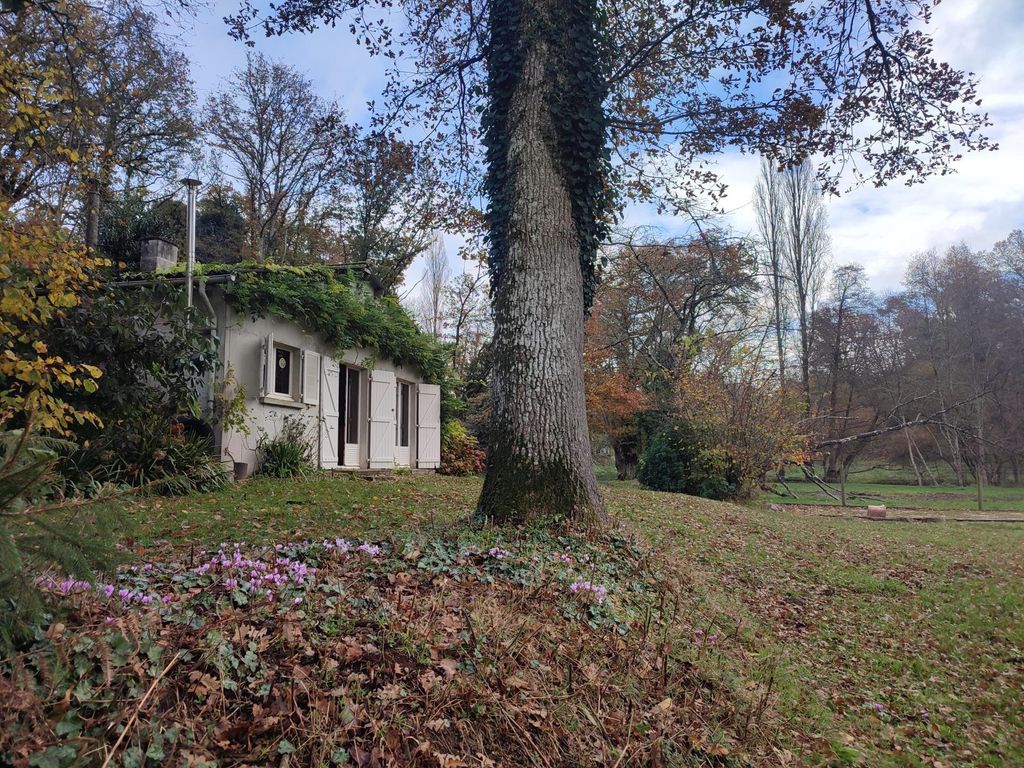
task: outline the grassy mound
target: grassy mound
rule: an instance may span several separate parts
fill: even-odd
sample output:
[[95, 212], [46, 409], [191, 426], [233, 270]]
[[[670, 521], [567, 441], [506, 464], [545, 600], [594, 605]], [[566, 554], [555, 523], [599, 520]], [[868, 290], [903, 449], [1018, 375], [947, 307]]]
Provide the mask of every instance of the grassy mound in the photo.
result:
[[738, 765], [765, 761], [771, 750], [761, 728], [772, 694], [770, 684], [727, 685], [716, 671], [721, 639], [713, 626], [695, 626], [680, 608], [679, 575], [665, 573], [665, 560], [620, 533], [590, 540], [532, 532], [477, 532], [450, 525], [439, 534], [411, 534], [376, 542], [334, 538], [269, 546], [224, 545], [214, 551], [131, 566], [111, 584], [49, 583], [56, 619], [31, 649], [4, 663], [0, 699], [0, 757], [15, 766], [109, 765], [420, 765], [428, 766], [626, 765]]

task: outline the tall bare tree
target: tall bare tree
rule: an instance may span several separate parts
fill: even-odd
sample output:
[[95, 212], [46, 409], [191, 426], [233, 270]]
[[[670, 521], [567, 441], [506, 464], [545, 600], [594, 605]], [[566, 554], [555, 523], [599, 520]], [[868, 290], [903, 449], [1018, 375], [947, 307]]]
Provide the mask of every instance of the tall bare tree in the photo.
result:
[[491, 325], [486, 292], [487, 274], [483, 264], [477, 260], [469, 271], [464, 271], [448, 284], [445, 294], [445, 309], [452, 345], [452, 358], [454, 371], [462, 377], [491, 335]]
[[355, 141], [333, 201], [332, 214], [340, 225], [349, 260], [364, 263], [386, 291], [393, 292], [401, 284], [406, 271], [415, 259], [426, 251], [434, 240], [436, 228], [444, 221], [445, 193], [429, 158], [418, 154], [414, 145], [389, 134], [372, 132]]
[[[869, 408], [864, 416], [870, 421], [857, 418], [855, 411], [860, 404], [861, 389], [868, 385], [871, 377], [866, 362], [870, 340], [879, 335], [873, 311], [874, 298], [868, 286], [864, 267], [849, 263], [834, 269], [827, 298], [815, 313], [810, 354], [812, 359], [814, 386], [820, 393], [819, 413], [822, 423], [817, 431], [828, 439], [841, 438], [853, 433], [873, 428], [877, 412]], [[836, 444], [825, 459], [825, 481], [838, 481], [856, 456], [859, 445]]]
[[786, 208], [780, 176], [771, 162], [762, 158], [759, 177], [754, 189], [754, 206], [763, 247], [761, 254], [775, 337], [779, 382], [784, 385], [786, 377], [786, 332], [787, 316], [786, 283], [787, 279], [785, 254], [787, 245], [786, 230]]
[[306, 218], [310, 208], [327, 194], [329, 185], [338, 175], [353, 133], [338, 107], [323, 100], [316, 95], [309, 80], [290, 67], [271, 61], [261, 54], [249, 54], [246, 66], [234, 72], [223, 90], [208, 99], [204, 112], [205, 127], [216, 149], [225, 156], [224, 174], [239, 183], [248, 209], [250, 246], [258, 261], [288, 252], [285, 237], [288, 221]]
[[414, 310], [422, 328], [436, 339], [442, 339], [445, 331], [445, 299], [451, 272], [444, 243], [440, 236], [435, 235], [424, 255], [424, 272], [414, 298]]
[[791, 299], [798, 326], [801, 384], [807, 411], [811, 411], [812, 398], [810, 376], [810, 345], [814, 312], [828, 272], [829, 244], [826, 213], [820, 187], [813, 167], [808, 160], [783, 170], [778, 181], [781, 187], [784, 216], [784, 260], [786, 272], [791, 285]]

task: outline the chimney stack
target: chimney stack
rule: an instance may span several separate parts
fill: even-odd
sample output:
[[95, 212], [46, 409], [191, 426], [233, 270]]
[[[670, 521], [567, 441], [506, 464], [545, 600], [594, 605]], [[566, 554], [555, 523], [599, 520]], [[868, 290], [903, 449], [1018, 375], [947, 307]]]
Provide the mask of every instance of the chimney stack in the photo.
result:
[[178, 262], [178, 246], [161, 239], [151, 239], [141, 242], [140, 268], [141, 272], [155, 272], [169, 270], [176, 266]]

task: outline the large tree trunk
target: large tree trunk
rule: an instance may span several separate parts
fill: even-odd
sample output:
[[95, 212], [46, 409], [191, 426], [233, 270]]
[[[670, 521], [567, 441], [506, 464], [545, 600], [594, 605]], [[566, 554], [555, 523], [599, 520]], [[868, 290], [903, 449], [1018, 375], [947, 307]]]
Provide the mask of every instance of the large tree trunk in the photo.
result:
[[[559, 132], [574, 130], [555, 118], [555, 104], [562, 82], [564, 52], [570, 40], [568, 4], [562, 0], [529, 0], [505, 3], [502, 13], [519, 21], [518, 74], [512, 72], [507, 110], [497, 112], [505, 138], [503, 148], [507, 182], [505, 243], [494, 305], [494, 337], [493, 418], [486, 477], [476, 513], [488, 523], [523, 523], [535, 518], [558, 519], [587, 527], [603, 520], [604, 512], [594, 472], [585, 409], [583, 373], [584, 290], [579, 229], [574, 219], [569, 181], [559, 160]], [[494, 44], [489, 68], [508, 67], [501, 45]]]

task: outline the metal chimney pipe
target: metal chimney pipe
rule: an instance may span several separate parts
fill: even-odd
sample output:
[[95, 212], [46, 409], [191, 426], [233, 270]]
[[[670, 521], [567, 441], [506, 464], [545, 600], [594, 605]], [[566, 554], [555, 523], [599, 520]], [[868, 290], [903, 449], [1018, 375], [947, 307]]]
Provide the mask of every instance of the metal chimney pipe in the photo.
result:
[[197, 188], [201, 182], [197, 179], [186, 178], [181, 181], [187, 188], [186, 252], [186, 296], [187, 308], [191, 309], [193, 305], [193, 280], [195, 264], [195, 240], [196, 218], [196, 206]]

